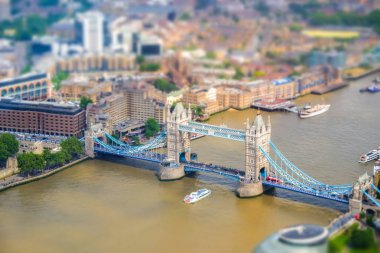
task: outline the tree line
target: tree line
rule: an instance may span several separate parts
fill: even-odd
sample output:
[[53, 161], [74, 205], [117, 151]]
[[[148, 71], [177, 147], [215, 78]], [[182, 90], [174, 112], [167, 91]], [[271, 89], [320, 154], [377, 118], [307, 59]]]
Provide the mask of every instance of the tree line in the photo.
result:
[[75, 137], [70, 137], [60, 143], [60, 151], [56, 152], [52, 152], [48, 149], [44, 149], [43, 154], [35, 154], [31, 152], [24, 153], [17, 155], [18, 166], [22, 175], [26, 175], [38, 173], [46, 169], [50, 169], [58, 167], [63, 165], [74, 159], [78, 159], [84, 152], [83, 144]]

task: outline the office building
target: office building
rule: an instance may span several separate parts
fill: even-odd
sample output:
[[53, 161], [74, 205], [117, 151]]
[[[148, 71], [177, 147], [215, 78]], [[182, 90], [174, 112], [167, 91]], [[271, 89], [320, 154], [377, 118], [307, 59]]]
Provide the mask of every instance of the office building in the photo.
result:
[[82, 137], [84, 134], [86, 124], [85, 111], [77, 106], [69, 104], [61, 104], [46, 102], [23, 101], [9, 98], [2, 98], [0, 101], [0, 131], [19, 132], [25, 133], [70, 136]]
[[0, 21], [5, 20], [10, 20], [12, 18], [11, 13], [11, 5], [10, 0], [0, 0]]
[[329, 51], [325, 52], [316, 50], [312, 51], [309, 57], [309, 67], [312, 67], [320, 65], [330, 65], [336, 68], [341, 68], [345, 67], [346, 63], [346, 53], [341, 51]]
[[104, 15], [100, 12], [96, 11], [90, 11], [88, 12], [79, 14], [78, 17], [80, 24], [81, 33], [82, 37], [81, 36], [83, 46], [86, 52], [97, 53], [102, 53], [104, 48], [105, 40], [105, 19]]

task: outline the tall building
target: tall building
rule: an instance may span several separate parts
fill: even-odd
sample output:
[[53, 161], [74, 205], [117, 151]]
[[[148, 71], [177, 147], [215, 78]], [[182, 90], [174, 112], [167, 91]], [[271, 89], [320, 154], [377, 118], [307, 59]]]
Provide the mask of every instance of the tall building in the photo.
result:
[[345, 67], [346, 63], [346, 53], [341, 51], [330, 51], [326, 52], [320, 51], [314, 51], [310, 54], [309, 59], [309, 66], [312, 67], [320, 65], [326, 65], [326, 64], [334, 66], [336, 68], [341, 68]]
[[60, 104], [48, 102], [42, 102], [22, 101], [9, 98], [2, 98], [0, 101], [0, 131], [19, 132], [25, 133], [44, 134], [66, 136], [71, 136], [82, 137], [84, 133], [86, 124], [85, 111], [78, 106], [66, 104]]
[[104, 48], [105, 40], [105, 19], [104, 15], [100, 12], [96, 11], [90, 11], [85, 13], [79, 14], [78, 18], [81, 25], [82, 37], [82, 43], [84, 48], [87, 52], [98, 53], [102, 53]]
[[11, 17], [10, 4], [10, 0], [0, 0], [0, 21], [4, 20], [8, 20], [11, 19], [12, 15]]

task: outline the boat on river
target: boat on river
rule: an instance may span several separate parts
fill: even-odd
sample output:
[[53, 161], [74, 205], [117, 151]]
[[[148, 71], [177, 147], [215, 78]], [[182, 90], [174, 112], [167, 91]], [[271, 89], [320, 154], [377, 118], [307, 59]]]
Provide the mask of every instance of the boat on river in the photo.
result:
[[308, 105], [299, 111], [299, 117], [302, 118], [308, 118], [319, 115], [326, 112], [330, 109], [330, 104], [318, 104], [314, 106], [312, 106]]
[[189, 204], [197, 202], [202, 199], [210, 195], [211, 194], [211, 190], [207, 189], [201, 189], [195, 192], [190, 193], [190, 194], [185, 196], [184, 201], [184, 202]]
[[370, 151], [365, 154], [361, 155], [359, 161], [361, 163], [365, 163], [370, 161], [375, 160], [380, 158], [379, 155], [380, 157], [380, 146], [377, 150], [375, 149]]

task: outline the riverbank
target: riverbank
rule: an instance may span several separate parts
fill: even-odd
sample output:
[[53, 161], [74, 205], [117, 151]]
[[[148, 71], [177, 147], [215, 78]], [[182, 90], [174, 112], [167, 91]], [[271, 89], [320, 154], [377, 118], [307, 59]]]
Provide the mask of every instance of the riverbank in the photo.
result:
[[380, 67], [379, 66], [375, 67], [375, 68], [365, 72], [359, 75], [353, 76], [344, 76], [343, 78], [346, 80], [351, 81], [355, 81], [366, 77], [374, 74], [380, 71]]
[[86, 156], [85, 157], [78, 159], [58, 168], [44, 172], [43, 173], [36, 176], [30, 177], [24, 178], [26, 177], [21, 177], [18, 175], [11, 176], [14, 178], [3, 180], [6, 182], [1, 182], [0, 185], [0, 192], [21, 185], [25, 184], [45, 178], [57, 173], [70, 167], [88, 159], [90, 157]]

